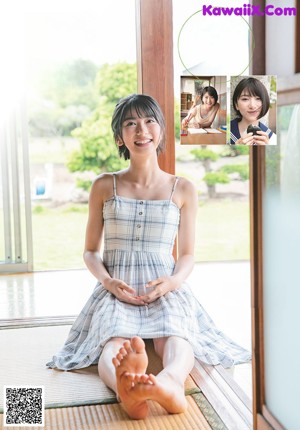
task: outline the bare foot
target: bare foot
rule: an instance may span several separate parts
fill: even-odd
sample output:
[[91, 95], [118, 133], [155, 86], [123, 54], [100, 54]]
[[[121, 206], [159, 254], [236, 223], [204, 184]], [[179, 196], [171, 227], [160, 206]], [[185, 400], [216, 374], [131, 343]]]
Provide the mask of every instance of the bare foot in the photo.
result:
[[135, 386], [134, 379], [135, 375], [141, 375], [145, 373], [148, 363], [148, 358], [146, 353], [144, 341], [139, 337], [133, 337], [129, 343], [129, 341], [125, 341], [122, 348], [121, 347], [118, 353], [112, 360], [116, 371], [117, 393], [126, 411], [131, 418], [136, 419], [142, 419], [146, 417], [148, 413], [148, 406], [143, 395], [142, 397], [137, 394], [133, 395], [133, 391]]
[[137, 396], [141, 399], [153, 400], [157, 402], [170, 413], [183, 413], [187, 408], [187, 401], [184, 392], [184, 387], [169, 374], [165, 373], [156, 377], [152, 374], [148, 375], [128, 375], [128, 379], [130, 379], [134, 385], [132, 388], [132, 396], [135, 397]]
[[162, 406], [170, 413], [182, 413], [186, 411], [188, 404], [185, 396], [184, 385], [179, 382], [180, 381], [175, 380], [173, 376], [166, 373], [165, 374], [161, 374], [156, 377], [150, 373], [149, 378], [149, 382], [152, 382], [153, 386], [153, 400], [156, 400]]

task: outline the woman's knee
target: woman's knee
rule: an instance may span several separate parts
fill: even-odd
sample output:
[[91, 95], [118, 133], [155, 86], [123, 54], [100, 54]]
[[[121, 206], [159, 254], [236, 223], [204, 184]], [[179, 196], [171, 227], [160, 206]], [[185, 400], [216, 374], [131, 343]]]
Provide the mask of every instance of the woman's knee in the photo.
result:
[[161, 338], [157, 338], [153, 339], [154, 349], [157, 355], [161, 358], [163, 357], [163, 354], [166, 343], [168, 341], [169, 337], [163, 337]]
[[153, 339], [154, 347], [156, 353], [162, 358], [167, 342], [170, 346], [184, 348], [190, 348], [192, 351], [192, 347], [188, 341], [181, 337], [172, 335], [174, 336], [172, 336]]
[[110, 354], [112, 357], [116, 355], [119, 351], [119, 350], [123, 345], [126, 340], [130, 340], [129, 339], [121, 337], [115, 337], [110, 339], [106, 342], [106, 343], [101, 354], [100, 359], [106, 356], [106, 354]]

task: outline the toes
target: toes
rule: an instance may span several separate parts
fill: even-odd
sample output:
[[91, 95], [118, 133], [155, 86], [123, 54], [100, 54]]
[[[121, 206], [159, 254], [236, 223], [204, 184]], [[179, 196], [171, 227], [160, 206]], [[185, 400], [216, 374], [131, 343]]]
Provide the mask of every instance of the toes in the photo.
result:
[[156, 378], [153, 374], [149, 374], [149, 381], [154, 385], [156, 385], [157, 381]]
[[141, 384], [145, 385], [146, 384], [152, 384], [151, 380], [150, 379], [149, 375], [145, 374], [134, 374], [133, 379], [134, 384]]
[[120, 362], [126, 357], [128, 353], [126, 349], [123, 347], [121, 347], [119, 351], [116, 355], [115, 357], [116, 357], [119, 362]]
[[129, 381], [134, 382], [135, 376], [135, 374], [134, 373], [126, 372], [125, 371], [124, 375], [128, 381], [131, 380]]
[[117, 360], [120, 362], [123, 360], [124, 356], [119, 352], [116, 356]]
[[119, 367], [120, 365], [120, 364], [119, 360], [115, 357], [112, 359], [112, 362], [115, 368]]
[[120, 349], [124, 348], [124, 349], [126, 352], [126, 354], [133, 351], [132, 350], [132, 349], [130, 341], [126, 340], [123, 344], [123, 347]]
[[127, 372], [124, 374], [125, 380], [125, 388], [129, 389], [133, 387], [134, 385], [134, 374], [132, 374]]
[[133, 387], [134, 387], [134, 384], [135, 374], [127, 372], [122, 372], [124, 373], [120, 373], [117, 377], [123, 388], [124, 389], [128, 391], [129, 390]]
[[140, 383], [141, 381], [141, 379], [142, 375], [140, 374], [135, 374], [134, 377], [134, 383], [137, 384], [135, 383]]
[[135, 353], [143, 353], [145, 349], [145, 344], [143, 340], [139, 337], [136, 336], [131, 339], [131, 344], [132, 348], [137, 352]]
[[149, 376], [150, 375], [145, 374], [141, 376], [141, 381], [143, 384], [147, 384], [151, 382]]
[[119, 353], [120, 353], [124, 356], [128, 355], [127, 354], [127, 352], [125, 348], [123, 347], [121, 347], [119, 351]]

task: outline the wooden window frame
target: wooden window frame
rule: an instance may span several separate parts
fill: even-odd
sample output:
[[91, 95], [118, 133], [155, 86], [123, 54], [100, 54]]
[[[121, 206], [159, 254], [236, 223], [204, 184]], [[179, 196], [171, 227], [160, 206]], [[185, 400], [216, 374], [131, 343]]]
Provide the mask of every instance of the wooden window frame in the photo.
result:
[[295, 31], [295, 73], [300, 73], [300, 16], [299, 12], [300, 8], [300, 0], [296, 0], [296, 7], [298, 12], [296, 16]]
[[[251, 147], [249, 156], [250, 184], [250, 250], [251, 272], [251, 299], [252, 321], [252, 373], [253, 395], [253, 426], [254, 430], [272, 430], [270, 429], [282, 430], [283, 428], [280, 423], [276, 420], [267, 408], [265, 398], [264, 352], [263, 285], [263, 202], [265, 183], [265, 147]], [[252, 28], [257, 40], [261, 41], [255, 48], [253, 52], [252, 67], [251, 74], [264, 75], [266, 72], [266, 21], [264, 16], [259, 17], [255, 16], [252, 20]], [[265, 0], [258, 0], [261, 8], [265, 7]]]
[[161, 106], [166, 122], [166, 149], [164, 153], [159, 156], [159, 164], [162, 169], [172, 174], [175, 174], [175, 141], [174, 106], [173, 38], [172, 0], [136, 0], [137, 65], [138, 71], [138, 92], [147, 94], [155, 98]]
[[[266, 70], [266, 23], [265, 16], [254, 16], [251, 21], [252, 31], [255, 36], [255, 40], [260, 42], [258, 43], [256, 42], [253, 52], [252, 61], [252, 68], [251, 73], [258, 75], [264, 75]], [[258, 0], [254, 3], [260, 6], [260, 10], [264, 10], [266, 4], [266, 0]], [[252, 45], [251, 50], [252, 52], [253, 47]]]
[[[136, 28], [137, 52], [138, 92], [149, 95], [156, 99], [162, 109], [165, 118], [166, 126], [166, 144], [165, 151], [159, 155], [159, 164], [161, 169], [171, 174], [175, 174], [175, 130], [174, 107], [174, 87], [173, 46], [173, 11], [172, 0], [136, 0]], [[177, 241], [175, 241], [173, 252], [174, 259], [177, 259]]]

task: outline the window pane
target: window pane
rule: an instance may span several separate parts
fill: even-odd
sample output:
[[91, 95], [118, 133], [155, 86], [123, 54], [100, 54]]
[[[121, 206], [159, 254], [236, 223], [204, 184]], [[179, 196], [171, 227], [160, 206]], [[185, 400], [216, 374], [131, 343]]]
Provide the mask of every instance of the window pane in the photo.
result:
[[[296, 328], [300, 326], [299, 308], [300, 296], [299, 284], [300, 280], [299, 255], [300, 233], [299, 221], [300, 217], [300, 146], [299, 141], [300, 125], [300, 105], [279, 107], [278, 112], [279, 128], [279, 147], [267, 148], [266, 155], [267, 189], [264, 208], [264, 304], [264, 323], [265, 381], [266, 403], [269, 409], [285, 428], [293, 428], [298, 420], [297, 412], [298, 402], [299, 371], [296, 358], [300, 355], [300, 350], [299, 342], [295, 340]], [[286, 393], [288, 401], [282, 403], [282, 393]], [[289, 364], [283, 370], [283, 363]]]
[[[107, 2], [88, 0], [70, 7], [64, 2], [50, 2], [41, 4], [32, 1], [27, 2], [24, 14], [25, 28], [25, 69], [27, 78], [30, 145], [34, 266], [34, 270], [77, 268], [84, 266], [82, 256], [87, 216], [87, 204], [89, 188], [94, 177], [103, 171], [110, 171], [120, 167], [120, 162], [110, 129], [110, 121], [113, 108], [117, 100], [128, 93], [136, 91], [135, 0], [114, 0]], [[117, 28], [124, 27], [124, 16], [126, 16], [126, 26], [132, 30], [122, 33], [122, 40], [114, 35]]]
[[[201, 147], [196, 145], [179, 145], [180, 121], [181, 81], [183, 76], [196, 77], [209, 76], [205, 83], [219, 81], [215, 76], [222, 76], [226, 81], [226, 75], [233, 75], [248, 72], [250, 35], [247, 21], [237, 16], [203, 16], [202, 5], [196, 5], [193, 0], [182, 2], [174, 0], [173, 5], [174, 39], [174, 87], [176, 109], [175, 114], [176, 131], [177, 135], [176, 166], [177, 173], [192, 179], [196, 182], [199, 192], [199, 203], [200, 207], [196, 243], [196, 261], [230, 261], [249, 260], [250, 253], [249, 234], [249, 184], [248, 180], [249, 162], [248, 148], [241, 148], [240, 152], [225, 145], [209, 145], [202, 154]], [[241, 54], [233, 61], [227, 50], [220, 49], [220, 29], [222, 29], [222, 46], [231, 46], [231, 40], [235, 40], [235, 49]], [[209, 177], [205, 177], [211, 170], [214, 176], [211, 182]], [[236, 2], [232, 2], [230, 7], [241, 6]], [[219, 6], [218, 1], [212, 1], [212, 6]], [[239, 37], [235, 38], [238, 30]]]

